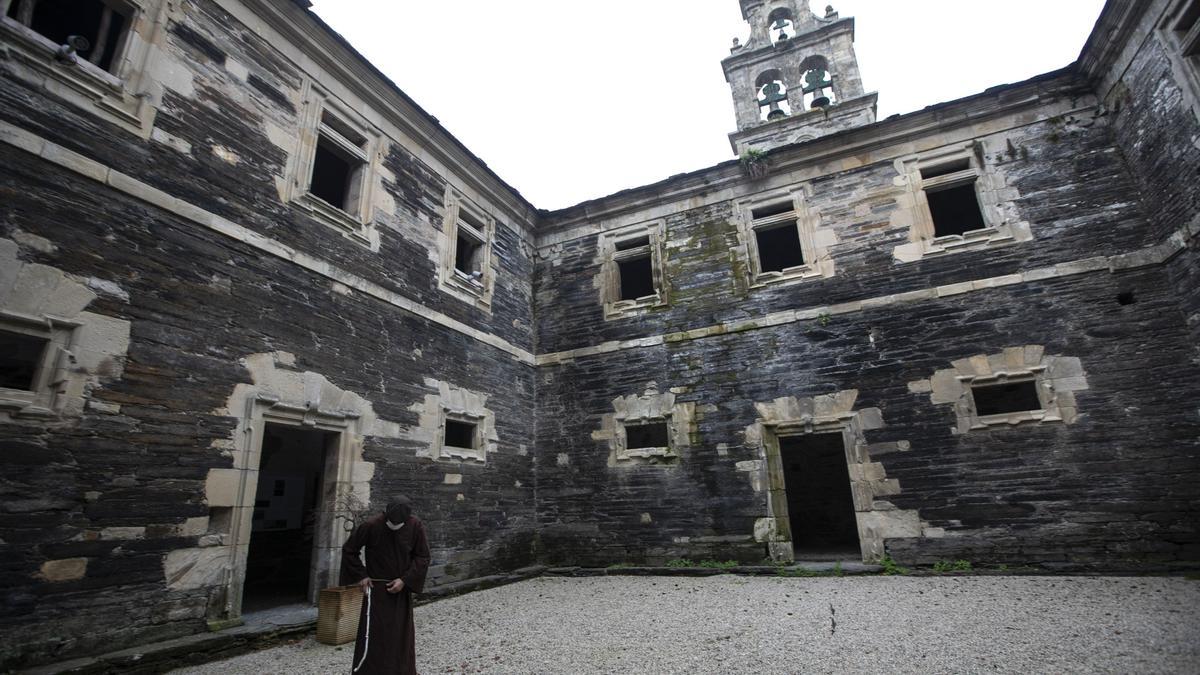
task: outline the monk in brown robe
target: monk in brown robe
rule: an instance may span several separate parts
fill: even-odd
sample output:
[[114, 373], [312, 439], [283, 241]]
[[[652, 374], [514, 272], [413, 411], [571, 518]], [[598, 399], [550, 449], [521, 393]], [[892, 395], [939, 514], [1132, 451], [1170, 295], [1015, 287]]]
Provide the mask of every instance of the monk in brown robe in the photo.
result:
[[[357, 527], [343, 547], [342, 585], [358, 584], [362, 588], [364, 596], [352, 666], [357, 675], [416, 675], [412, 594], [422, 592], [430, 560], [430, 554], [425, 529], [420, 519], [413, 515], [410, 500], [402, 495], [391, 500], [384, 512]], [[365, 566], [359, 554], [365, 547]]]

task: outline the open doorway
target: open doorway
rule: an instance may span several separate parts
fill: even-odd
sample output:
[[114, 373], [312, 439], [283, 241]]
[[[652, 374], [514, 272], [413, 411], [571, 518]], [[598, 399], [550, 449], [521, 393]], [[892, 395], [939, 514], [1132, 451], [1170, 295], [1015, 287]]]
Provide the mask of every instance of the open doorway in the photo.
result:
[[788, 511], [795, 558], [799, 560], [856, 560], [862, 557], [843, 435], [841, 432], [780, 437], [780, 448]]
[[330, 450], [336, 448], [337, 433], [267, 423], [264, 429], [243, 592], [242, 608], [244, 613], [292, 605], [312, 603], [318, 589], [314, 588], [321, 511], [328, 508], [323, 502], [325, 476]]

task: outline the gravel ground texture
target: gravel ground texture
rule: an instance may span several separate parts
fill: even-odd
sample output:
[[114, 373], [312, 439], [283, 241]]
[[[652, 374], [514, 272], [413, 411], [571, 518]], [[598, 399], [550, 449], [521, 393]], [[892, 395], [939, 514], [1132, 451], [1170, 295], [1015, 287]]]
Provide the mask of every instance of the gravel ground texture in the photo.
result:
[[[983, 673], [1200, 673], [1200, 582], [1178, 578], [1005, 577], [865, 577], [819, 578], [742, 577], [728, 575], [704, 578], [650, 577], [542, 578], [440, 601], [416, 609], [418, 668], [425, 675], [440, 673]], [[267, 674], [350, 673], [353, 646], [327, 647], [309, 638], [289, 645], [177, 672], [189, 675], [243, 673]]]

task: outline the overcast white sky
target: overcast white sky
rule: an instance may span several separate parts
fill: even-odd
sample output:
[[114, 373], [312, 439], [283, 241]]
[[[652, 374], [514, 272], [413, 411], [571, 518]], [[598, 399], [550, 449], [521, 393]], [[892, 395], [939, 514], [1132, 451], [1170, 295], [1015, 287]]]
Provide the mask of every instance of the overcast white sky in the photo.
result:
[[[606, 0], [599, 2], [539, 0], [316, 0], [314, 10], [508, 182], [540, 208], [559, 208], [734, 158], [726, 136], [736, 128], [731, 97], [720, 66], [734, 37], [748, 37], [737, 0]], [[908, 112], [1066, 66], [1076, 59], [1103, 5], [1103, 0], [832, 0], [840, 15], [856, 17], [856, 48], [866, 89], [880, 92], [879, 117]], [[814, 9], [822, 16], [827, 2], [815, 2]]]

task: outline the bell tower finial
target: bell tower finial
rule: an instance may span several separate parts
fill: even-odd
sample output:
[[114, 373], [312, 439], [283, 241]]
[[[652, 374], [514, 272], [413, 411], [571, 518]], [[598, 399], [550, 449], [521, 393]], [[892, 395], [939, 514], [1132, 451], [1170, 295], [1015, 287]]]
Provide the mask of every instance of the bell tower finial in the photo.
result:
[[730, 55], [722, 64], [733, 94], [739, 130], [730, 135], [731, 144], [739, 155], [750, 149], [764, 150], [812, 139], [848, 128], [870, 124], [875, 121], [877, 94], [864, 92], [854, 49], [854, 18], [840, 18], [832, 6], [827, 6], [823, 17], [813, 13], [808, 0], [740, 0], [743, 18], [751, 25], [750, 38], [743, 44], [735, 40]]

